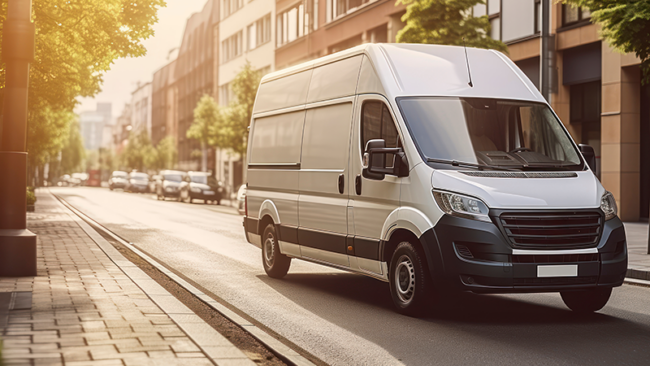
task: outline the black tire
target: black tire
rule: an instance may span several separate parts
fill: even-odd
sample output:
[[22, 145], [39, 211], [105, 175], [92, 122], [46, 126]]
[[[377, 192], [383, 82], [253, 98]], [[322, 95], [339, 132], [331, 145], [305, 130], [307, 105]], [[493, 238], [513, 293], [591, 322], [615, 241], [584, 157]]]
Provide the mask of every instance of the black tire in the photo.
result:
[[406, 241], [400, 243], [397, 247], [392, 257], [389, 273], [389, 280], [391, 295], [397, 312], [408, 316], [412, 316], [416, 317], [424, 315], [432, 297], [433, 289], [424, 257], [415, 246]]
[[292, 259], [281, 253], [279, 247], [275, 226], [272, 224], [268, 224], [264, 230], [262, 238], [262, 260], [265, 271], [269, 277], [276, 278], [283, 278], [288, 273]]
[[207, 204], [211, 203], [211, 201], [204, 199], [203, 202], [203, 204]]
[[108, 188], [110, 189], [108, 190], [113, 191], [113, 188], [111, 187]]
[[589, 314], [600, 310], [607, 304], [612, 292], [612, 288], [598, 288], [581, 291], [571, 291], [561, 292], [561, 296], [566, 306], [576, 313]]

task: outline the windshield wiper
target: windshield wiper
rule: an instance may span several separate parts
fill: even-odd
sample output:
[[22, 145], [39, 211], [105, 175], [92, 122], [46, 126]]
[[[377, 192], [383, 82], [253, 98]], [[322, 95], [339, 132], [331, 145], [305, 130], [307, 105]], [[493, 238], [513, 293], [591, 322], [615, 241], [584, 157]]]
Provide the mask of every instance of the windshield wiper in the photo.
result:
[[456, 161], [454, 160], [447, 160], [441, 159], [427, 158], [427, 162], [437, 163], [450, 165], [454, 166], [465, 167], [475, 168], [479, 170], [488, 169], [492, 170], [505, 171], [518, 171], [520, 170], [488, 165], [480, 164], [476, 164]]

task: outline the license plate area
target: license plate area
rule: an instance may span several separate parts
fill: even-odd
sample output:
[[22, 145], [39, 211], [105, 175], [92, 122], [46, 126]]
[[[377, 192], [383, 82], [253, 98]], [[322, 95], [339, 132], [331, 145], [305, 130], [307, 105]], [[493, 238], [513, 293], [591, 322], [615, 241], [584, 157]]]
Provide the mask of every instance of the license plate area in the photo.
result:
[[537, 265], [537, 277], [540, 278], [566, 277], [578, 277], [578, 265], [577, 264], [573, 265]]

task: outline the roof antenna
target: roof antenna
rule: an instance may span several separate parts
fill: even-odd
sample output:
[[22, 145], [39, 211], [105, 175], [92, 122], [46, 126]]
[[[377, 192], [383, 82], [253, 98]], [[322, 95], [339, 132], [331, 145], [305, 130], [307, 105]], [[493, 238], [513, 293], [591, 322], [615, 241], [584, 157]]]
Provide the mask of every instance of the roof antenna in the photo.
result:
[[472, 77], [471, 74], [470, 66], [468, 58], [467, 49], [465, 43], [465, 39], [463, 36], [463, 44], [465, 52], [467, 66], [469, 78], [468, 86], [473, 87]]

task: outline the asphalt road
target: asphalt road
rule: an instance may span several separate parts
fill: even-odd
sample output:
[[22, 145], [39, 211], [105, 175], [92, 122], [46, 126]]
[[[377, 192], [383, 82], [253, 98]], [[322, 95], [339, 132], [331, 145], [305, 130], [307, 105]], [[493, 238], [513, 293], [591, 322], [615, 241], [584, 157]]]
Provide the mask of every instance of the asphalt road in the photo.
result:
[[279, 334], [327, 363], [334, 365], [457, 365], [478, 364], [515, 365], [650, 365], [650, 288], [627, 285], [614, 290], [611, 300], [600, 313], [580, 318], [566, 308], [558, 294], [487, 295], [462, 294], [454, 303], [428, 318], [416, 319], [394, 314], [387, 283], [294, 259], [289, 275], [283, 280], [268, 279], [263, 270], [260, 250], [245, 241], [241, 217], [221, 207], [156, 200], [153, 195], [140, 195], [95, 188], [53, 188], [52, 192], [97, 221]]

